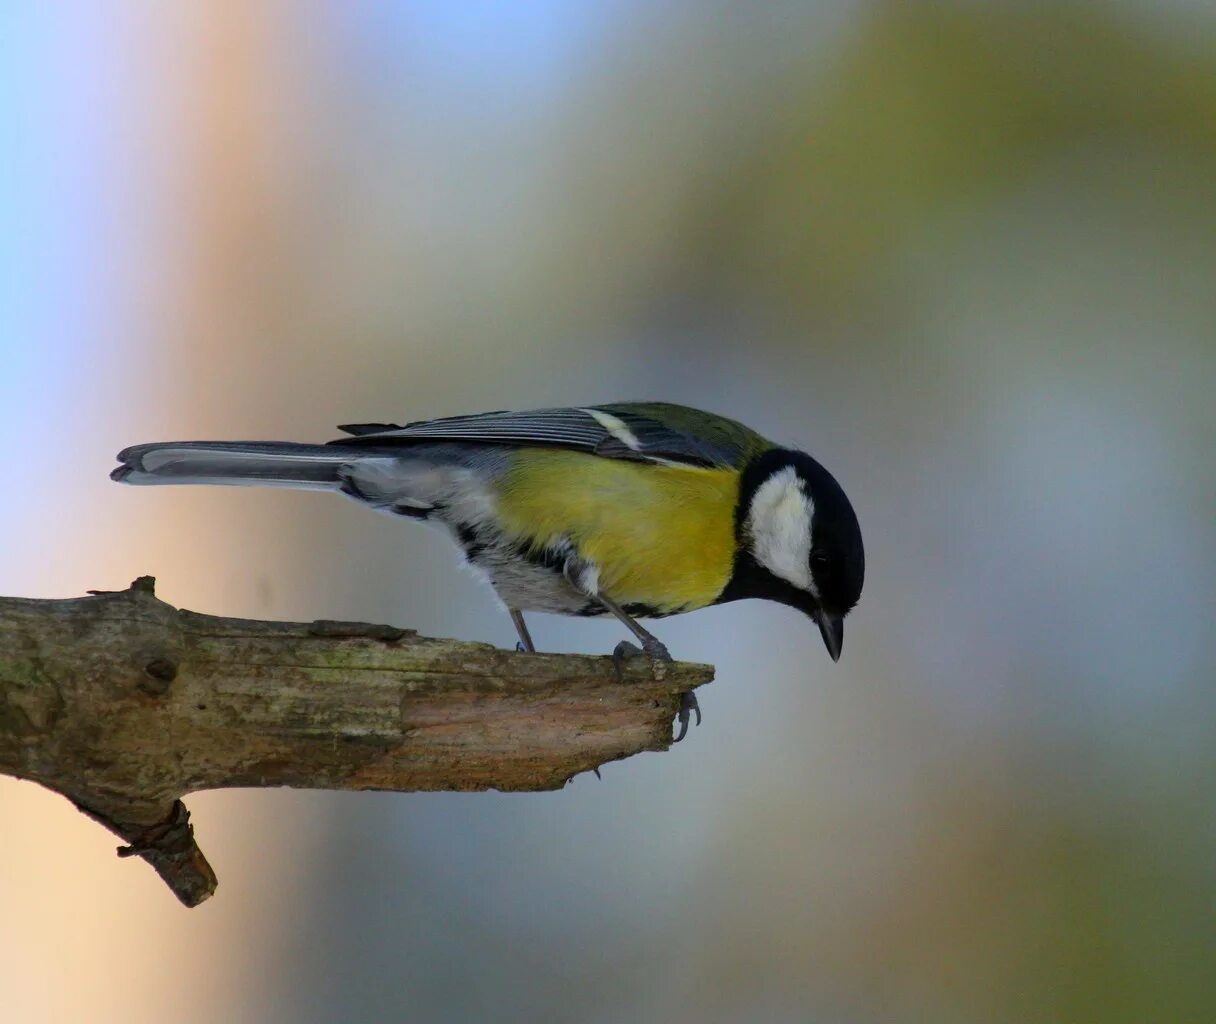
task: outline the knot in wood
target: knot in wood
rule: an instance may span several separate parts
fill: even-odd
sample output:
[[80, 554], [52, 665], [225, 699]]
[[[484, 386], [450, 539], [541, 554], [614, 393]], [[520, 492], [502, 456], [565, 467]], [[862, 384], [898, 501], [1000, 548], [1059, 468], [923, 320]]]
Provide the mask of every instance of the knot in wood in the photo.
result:
[[155, 657], [144, 666], [144, 672], [137, 685], [142, 692], [152, 696], [161, 696], [167, 692], [171, 683], [176, 679], [178, 671], [177, 665], [166, 657]]

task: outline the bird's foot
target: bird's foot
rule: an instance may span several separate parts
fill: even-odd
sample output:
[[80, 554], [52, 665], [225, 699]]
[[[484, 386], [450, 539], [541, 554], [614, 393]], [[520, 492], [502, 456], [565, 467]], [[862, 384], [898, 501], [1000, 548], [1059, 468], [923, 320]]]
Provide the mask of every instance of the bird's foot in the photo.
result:
[[697, 726], [701, 725], [702, 717], [698, 702], [694, 691], [690, 690], [681, 694], [677, 719], [679, 723], [679, 731], [672, 743], [680, 742], [686, 735], [689, 725], [690, 713], [695, 712]]
[[[621, 641], [614, 650], [612, 658], [617, 673], [618, 679], [622, 678], [624, 661], [641, 656], [647, 656], [657, 669], [673, 660], [665, 645], [653, 637], [648, 640], [644, 640], [641, 647], [629, 641]], [[688, 731], [691, 714], [695, 713], [697, 726], [701, 725], [702, 715], [694, 692], [690, 690], [681, 694], [677, 718], [679, 730], [673, 742], [680, 742]], [[661, 678], [661, 672], [656, 670], [656, 677]]]
[[611, 657], [618, 682], [623, 681], [623, 669], [626, 661], [643, 655], [643, 649], [628, 641], [621, 641], [615, 647]]
[[661, 678], [666, 671], [660, 667], [674, 660], [665, 646], [655, 638], [651, 637], [642, 642], [641, 647], [629, 641], [622, 641], [615, 646], [612, 656], [612, 660], [619, 680], [623, 677], [623, 670], [625, 661], [644, 656], [649, 659], [656, 670], [656, 678]]

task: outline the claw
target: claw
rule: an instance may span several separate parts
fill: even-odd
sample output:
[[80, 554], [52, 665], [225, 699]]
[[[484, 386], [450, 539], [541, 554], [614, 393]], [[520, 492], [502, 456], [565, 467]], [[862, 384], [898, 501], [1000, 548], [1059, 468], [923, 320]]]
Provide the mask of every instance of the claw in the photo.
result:
[[643, 655], [643, 649], [628, 641], [621, 641], [616, 646], [611, 656], [618, 682], [623, 681], [623, 671], [625, 661]]
[[681, 694], [677, 719], [680, 726], [679, 731], [672, 743], [677, 743], [684, 739], [689, 727], [690, 712], [696, 712], [696, 726], [700, 726], [702, 719], [700, 708], [694, 692], [690, 690]]
[[515, 649], [516, 653], [527, 653], [527, 650], [521, 640], [516, 642]]

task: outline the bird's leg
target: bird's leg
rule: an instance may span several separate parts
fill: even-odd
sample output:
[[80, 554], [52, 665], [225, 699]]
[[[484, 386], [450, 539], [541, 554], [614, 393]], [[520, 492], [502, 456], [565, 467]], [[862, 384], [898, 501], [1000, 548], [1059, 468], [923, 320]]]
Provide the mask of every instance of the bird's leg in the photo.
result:
[[[627, 653], [631, 649], [633, 653], [643, 653], [655, 660], [669, 662], [673, 660], [664, 644], [656, 637], [643, 627], [619, 605], [602, 594], [595, 594], [594, 598], [616, 617], [640, 640], [642, 645], [640, 650], [634, 645], [623, 641]], [[630, 656], [629, 652], [623, 656]]]
[[[619, 605], [600, 591], [595, 564], [573, 555], [565, 561], [562, 571], [568, 582], [580, 593], [597, 602], [621, 621], [641, 643], [641, 648], [627, 641], [620, 642], [614, 650], [612, 658], [619, 678], [622, 673], [623, 662], [629, 658], [644, 654], [656, 662], [669, 662], [673, 660], [665, 645], [641, 625]], [[673, 742], [679, 742], [686, 735], [691, 711], [696, 712], [698, 726], [701, 722], [701, 713], [694, 693], [689, 691], [682, 694], [678, 714], [680, 729]]]
[[509, 612], [513, 624], [519, 637], [519, 641], [516, 646], [516, 652], [537, 653], [521, 611], [510, 607]]
[[[641, 642], [641, 648], [627, 641], [619, 642], [613, 653], [613, 660], [619, 675], [624, 659], [643, 654], [656, 661], [673, 661], [666, 646], [640, 624], [615, 602], [601, 594], [596, 593], [595, 599], [622, 622]], [[695, 712], [697, 725], [701, 725], [701, 713], [694, 692], [690, 690], [681, 694], [678, 718], [680, 729], [673, 742], [680, 742], [688, 732], [690, 713]]]
[[669, 662], [673, 660], [666, 648], [655, 636], [645, 629], [619, 605], [601, 593], [598, 586], [598, 573], [595, 564], [572, 554], [565, 562], [561, 571], [568, 583], [579, 593], [601, 605], [619, 619], [642, 643], [641, 649], [631, 643], [623, 642], [615, 649], [613, 657], [619, 672], [621, 659], [644, 653], [656, 661]]

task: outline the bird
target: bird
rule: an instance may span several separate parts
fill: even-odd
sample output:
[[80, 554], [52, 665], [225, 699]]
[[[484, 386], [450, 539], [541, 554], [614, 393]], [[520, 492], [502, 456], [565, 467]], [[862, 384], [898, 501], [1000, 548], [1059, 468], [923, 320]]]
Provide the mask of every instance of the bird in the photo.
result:
[[[625, 402], [590, 406], [481, 413], [404, 423], [356, 423], [337, 427], [345, 436], [327, 443], [196, 441], [139, 444], [120, 451], [111, 479], [133, 485], [204, 484], [266, 486], [337, 492], [391, 516], [439, 525], [452, 535], [468, 564], [487, 580], [512, 619], [521, 652], [536, 651], [523, 613], [535, 611], [577, 616], [614, 615], [638, 641], [618, 643], [613, 660], [644, 655], [656, 661], [671, 661], [667, 647], [639, 622], [749, 598], [768, 599], [800, 610], [815, 622], [832, 661], [841, 656], [844, 619], [860, 598], [865, 570], [863, 541], [854, 508], [836, 479], [806, 451], [777, 444], [733, 419], [681, 405], [663, 402]], [[690, 692], [680, 701], [680, 740], [687, 731], [690, 711], [701, 712]]]

